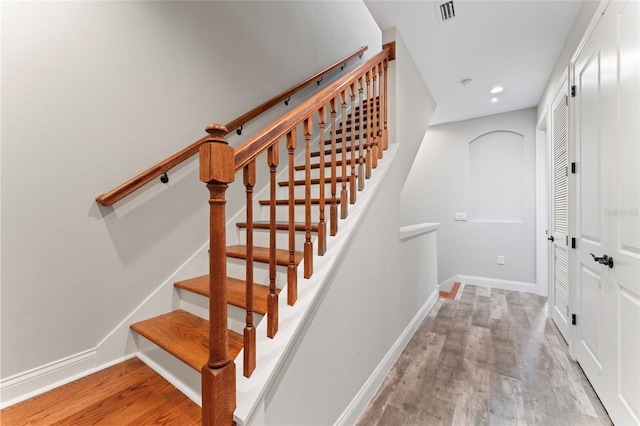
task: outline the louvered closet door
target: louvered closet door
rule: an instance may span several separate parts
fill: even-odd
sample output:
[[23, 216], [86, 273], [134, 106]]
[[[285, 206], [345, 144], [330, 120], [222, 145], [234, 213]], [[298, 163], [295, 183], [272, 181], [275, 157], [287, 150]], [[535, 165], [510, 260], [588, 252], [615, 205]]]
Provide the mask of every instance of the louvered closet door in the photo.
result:
[[569, 338], [569, 293], [568, 270], [568, 249], [567, 245], [568, 225], [568, 115], [567, 81], [566, 77], [552, 104], [551, 137], [551, 225], [550, 234], [553, 238], [549, 246], [551, 263], [550, 271], [552, 287], [550, 298], [551, 316], [567, 342]]

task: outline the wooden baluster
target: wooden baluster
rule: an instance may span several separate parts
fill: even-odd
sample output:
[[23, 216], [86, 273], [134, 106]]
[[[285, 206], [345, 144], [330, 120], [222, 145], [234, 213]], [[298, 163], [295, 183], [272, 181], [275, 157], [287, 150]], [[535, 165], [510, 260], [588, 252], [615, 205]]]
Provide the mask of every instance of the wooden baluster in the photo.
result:
[[270, 169], [270, 225], [269, 262], [269, 292], [267, 310], [267, 336], [272, 339], [278, 331], [278, 296], [276, 290], [276, 172], [279, 158], [278, 153], [279, 141], [276, 141], [273, 145], [268, 148], [267, 157], [267, 162]]
[[289, 262], [287, 270], [287, 304], [292, 305], [297, 301], [297, 268], [295, 262], [295, 196], [294, 157], [297, 141], [296, 128], [293, 128], [287, 135], [288, 162], [289, 178], [288, 214], [289, 248]]
[[373, 120], [371, 96], [371, 74], [368, 70], [366, 73], [366, 102], [367, 106], [366, 111], [367, 119], [365, 133], [366, 131], [366, 142], [367, 144], [365, 162], [366, 169], [365, 176], [368, 180], [371, 176], [371, 168], [372, 146], [371, 131], [371, 127]]
[[325, 106], [321, 106], [318, 112], [319, 128], [320, 168], [319, 171], [320, 175], [319, 176], [319, 212], [318, 235], [318, 255], [323, 256], [326, 251], [326, 235], [325, 212], [325, 145], [324, 137], [325, 129]]
[[253, 324], [253, 218], [253, 189], [256, 179], [255, 159], [243, 168], [243, 179], [246, 190], [246, 220], [247, 224], [246, 231], [246, 325], [244, 331], [244, 362], [243, 373], [245, 377], [250, 377], [256, 366], [256, 330]]
[[342, 162], [341, 173], [342, 181], [340, 198], [341, 208], [341, 219], [345, 219], [348, 215], [347, 183], [346, 181], [347, 177], [347, 150], [348, 144], [347, 140], [346, 111], [347, 105], [346, 101], [347, 95], [346, 90], [340, 93], [342, 110], [342, 127], [343, 131], [342, 136]]
[[363, 112], [364, 114], [364, 106], [363, 87], [364, 85], [363, 80], [364, 76], [358, 79], [358, 101], [359, 107], [357, 115], [358, 115], [359, 131], [359, 147], [358, 170], [358, 191], [362, 191], [365, 186], [365, 182], [364, 167], [365, 157], [363, 151], [363, 147], [365, 143], [365, 138], [364, 134], [365, 122]]
[[305, 240], [303, 254], [304, 252], [304, 278], [310, 278], [313, 272], [313, 246], [311, 240], [311, 170], [310, 143], [312, 132], [312, 119], [311, 116], [304, 120], [303, 124], [305, 143]]
[[387, 123], [388, 117], [388, 60], [384, 58], [384, 63], [383, 67], [384, 71], [384, 103], [383, 107], [384, 119], [383, 137], [384, 145], [384, 150], [388, 149], [388, 127]]
[[385, 148], [383, 138], [383, 130], [382, 125], [384, 116], [383, 109], [384, 100], [383, 85], [383, 70], [382, 63], [377, 65], [378, 73], [378, 90], [379, 98], [377, 104], [377, 108], [378, 118], [376, 122], [377, 135], [378, 145], [378, 158], [381, 159], [383, 158], [383, 152]]
[[335, 98], [330, 100], [331, 122], [331, 194], [330, 217], [330, 236], [336, 236], [338, 229], [336, 195], [337, 188], [336, 173], [336, 111], [335, 106], [336, 102]]
[[367, 129], [367, 133], [372, 133], [372, 145], [371, 166], [374, 170], [377, 166], [379, 155], [378, 153], [379, 149], [377, 133], [377, 129], [378, 113], [376, 105], [378, 100], [376, 95], [377, 81], [377, 67], [374, 67], [372, 71], [372, 96], [371, 101], [372, 119], [370, 128]]
[[200, 146], [200, 179], [206, 183], [210, 194], [209, 277], [210, 296], [209, 301], [209, 354], [207, 363], [202, 367], [202, 425], [212, 425], [231, 424], [233, 420], [233, 412], [236, 406], [235, 371], [235, 363], [229, 358], [228, 351], [226, 276], [225, 192], [229, 183], [233, 182], [235, 173], [234, 150], [225, 140], [227, 130], [222, 124], [213, 124], [206, 129], [209, 136], [204, 144]]
[[357, 134], [355, 116], [355, 105], [356, 95], [355, 82], [350, 85], [351, 97], [351, 109], [350, 107], [351, 115], [351, 152], [350, 158], [351, 160], [351, 174], [349, 180], [350, 185], [349, 189], [350, 193], [350, 204], [354, 204], [356, 201], [356, 154], [356, 136]]

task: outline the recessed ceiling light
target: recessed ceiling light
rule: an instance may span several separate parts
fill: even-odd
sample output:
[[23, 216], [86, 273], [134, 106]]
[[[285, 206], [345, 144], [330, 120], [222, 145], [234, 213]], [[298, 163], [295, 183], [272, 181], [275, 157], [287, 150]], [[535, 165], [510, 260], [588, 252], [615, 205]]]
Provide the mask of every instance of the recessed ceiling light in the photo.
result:
[[502, 92], [505, 89], [501, 86], [496, 86], [490, 90], [490, 93], [495, 94]]
[[491, 102], [495, 103], [499, 100], [498, 99], [497, 97], [493, 97], [491, 100]]
[[466, 78], [462, 80], [461, 79], [460, 83], [463, 87], [468, 85], [472, 83], [472, 79], [470, 78]]

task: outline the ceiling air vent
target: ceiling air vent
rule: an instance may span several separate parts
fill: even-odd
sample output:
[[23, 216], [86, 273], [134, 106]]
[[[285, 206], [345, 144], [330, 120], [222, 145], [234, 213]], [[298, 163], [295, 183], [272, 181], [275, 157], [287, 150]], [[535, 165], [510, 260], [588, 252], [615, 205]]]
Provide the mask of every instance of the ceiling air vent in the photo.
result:
[[439, 22], [447, 22], [451, 20], [455, 17], [455, 11], [453, 2], [452, 0], [446, 2], [440, 3], [436, 5], [438, 10], [438, 16]]

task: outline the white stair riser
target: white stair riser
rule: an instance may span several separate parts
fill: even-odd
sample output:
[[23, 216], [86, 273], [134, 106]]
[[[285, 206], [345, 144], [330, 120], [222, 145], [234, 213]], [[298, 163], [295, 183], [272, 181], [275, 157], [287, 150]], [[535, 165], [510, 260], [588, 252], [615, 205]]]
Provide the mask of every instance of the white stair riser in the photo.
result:
[[[227, 276], [243, 280], [245, 280], [246, 274], [246, 264], [244, 259], [238, 259], [228, 258], [227, 263]], [[254, 261], [254, 283], [265, 285], [269, 285], [269, 264], [267, 263], [258, 262]], [[287, 282], [287, 266], [276, 265], [276, 286], [281, 289]]]
[[[253, 240], [254, 246], [263, 247], [269, 247], [270, 241], [270, 234], [269, 230], [263, 229], [254, 229], [253, 236]], [[280, 249], [289, 250], [289, 232], [284, 230], [278, 230], [276, 233], [276, 247]], [[294, 233], [296, 250], [301, 252], [303, 243], [305, 242], [305, 235], [304, 231], [298, 231]], [[243, 244], [245, 244], [246, 238], [246, 229], [239, 229], [239, 241]], [[315, 233], [312, 232], [312, 242], [315, 238]]]
[[[302, 180], [306, 178], [305, 170], [296, 170], [293, 177], [297, 180]], [[320, 168], [315, 168], [310, 170], [310, 178], [312, 179], [320, 177]], [[330, 179], [331, 175], [331, 165], [328, 161], [325, 165], [325, 179]], [[336, 176], [342, 176], [342, 165], [336, 165]], [[351, 167], [350, 163], [347, 163], [347, 176], [351, 175]], [[356, 164], [356, 172], [357, 174], [358, 164]], [[314, 161], [315, 164], [319, 161]]]
[[[207, 320], [209, 319], [209, 299], [203, 296], [183, 289], [178, 289], [180, 299], [177, 307]], [[244, 329], [246, 317], [246, 311], [243, 309], [233, 305], [227, 304], [228, 318], [228, 328], [233, 331], [242, 334]], [[254, 324], [258, 324], [262, 318], [261, 315], [254, 313]]]
[[[284, 221], [288, 220], [288, 213], [289, 205], [278, 205], [276, 208], [276, 221]], [[294, 220], [297, 222], [305, 222], [305, 205], [294, 205]], [[317, 224], [319, 221], [319, 204], [311, 204], [311, 222]], [[262, 207], [259, 220], [269, 220], [269, 206], [260, 206]], [[325, 203], [325, 223], [329, 213], [329, 203]], [[340, 195], [338, 191], [338, 199]]]
[[[294, 199], [304, 199], [306, 190], [305, 185], [294, 185]], [[310, 184], [310, 194], [312, 199], [319, 199], [320, 195], [320, 184]], [[288, 199], [289, 195], [289, 186], [284, 186], [279, 188], [277, 195], [278, 199]], [[325, 199], [331, 197], [331, 184], [330, 179], [326, 179], [325, 182], [325, 194], [324, 192]], [[341, 190], [342, 186], [342, 182], [338, 180], [336, 182], [336, 193], [339, 194]], [[346, 184], [348, 189], [350, 184], [347, 180]], [[347, 173], [350, 174], [350, 168]]]
[[138, 354], [142, 361], [147, 364], [196, 403], [201, 406], [201, 372], [195, 370], [158, 346], [137, 333], [132, 333], [137, 342]]

